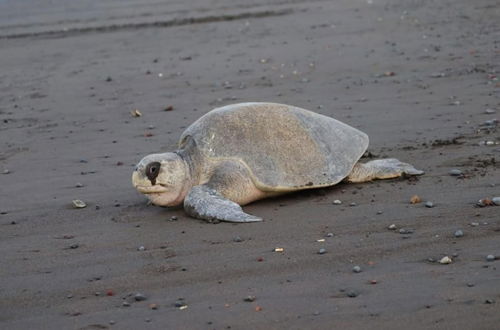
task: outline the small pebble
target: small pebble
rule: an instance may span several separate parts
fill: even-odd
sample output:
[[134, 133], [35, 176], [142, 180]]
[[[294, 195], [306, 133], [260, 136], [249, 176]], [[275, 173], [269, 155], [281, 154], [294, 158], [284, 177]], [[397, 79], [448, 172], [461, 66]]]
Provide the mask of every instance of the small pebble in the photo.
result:
[[401, 228], [399, 231], [400, 234], [412, 234], [414, 232], [413, 229], [407, 229]]
[[239, 236], [237, 236], [233, 238], [233, 242], [238, 242], [238, 243], [243, 241], [241, 237]]
[[462, 175], [462, 171], [458, 169], [452, 169], [449, 171], [449, 175], [454, 176], [458, 176]]
[[144, 294], [140, 293], [136, 293], [134, 297], [135, 301], [145, 301], [147, 298]]
[[126, 301], [123, 301], [122, 304], [123, 307], [130, 307], [130, 303]]
[[383, 214], [383, 211], [380, 211], [380, 210], [375, 213], [378, 215], [379, 215]]
[[284, 248], [277, 247], [272, 251], [277, 252], [284, 252]]
[[11, 172], [7, 169], [5, 169], [5, 171], [4, 169], [2, 173], [4, 174], [8, 174]]
[[76, 183], [75, 187], [80, 188], [84, 186], [82, 183]]
[[473, 287], [476, 285], [474, 283], [470, 282], [468, 282], [467, 285], [469, 287]]
[[173, 216], [168, 220], [173, 221], [177, 221], [178, 219], [178, 217], [177, 216]]
[[456, 238], [463, 237], [464, 235], [463, 231], [462, 230], [459, 230], [455, 231], [454, 235]]
[[324, 254], [326, 253], [326, 249], [322, 248], [320, 250], [319, 248], [318, 254], [321, 254], [319, 255]]
[[353, 267], [352, 270], [354, 273], [360, 273], [362, 270], [360, 266], [357, 265]]
[[349, 291], [348, 293], [347, 291], [347, 296], [353, 298], [357, 297], [358, 295], [358, 293], [354, 291]]
[[174, 304], [174, 306], [178, 308], [187, 307], [187, 305], [183, 299], [178, 299]]
[[327, 237], [332, 237], [335, 235], [332, 233], [328, 233], [324, 236]]
[[488, 108], [488, 109], [485, 110], [485, 113], [488, 114], [492, 114], [496, 113], [496, 110]]
[[440, 264], [451, 264], [453, 262], [451, 258], [447, 256], [446, 256], [441, 259], [439, 261]]
[[248, 295], [250, 296], [245, 297], [244, 300], [246, 302], [252, 302], [256, 300], [256, 297], [254, 296]]
[[474, 227], [479, 226], [479, 223], [477, 222], [472, 222], [471, 221], [470, 226]]
[[149, 308], [153, 310], [157, 310], [158, 308], [157, 304], [153, 303], [149, 305]]
[[110, 325], [114, 325], [116, 322], [114, 320], [110, 320], [109, 323]]
[[139, 251], [145, 251], [145, 247], [144, 246], [140, 246], [136, 249]]
[[353, 207], [357, 205], [355, 202], [351, 202], [349, 206]]
[[394, 224], [392, 224], [388, 226], [388, 229], [391, 230], [396, 230], [397, 228], [398, 227]]
[[76, 249], [80, 246], [77, 244], [72, 244], [71, 246], [70, 244], [70, 249]]
[[338, 205], [342, 204], [342, 201], [340, 200], [334, 200], [333, 203], [334, 205]]
[[428, 201], [425, 203], [425, 207], [429, 208], [433, 208], [434, 207], [434, 203], [430, 201]]
[[87, 205], [83, 201], [76, 199], [72, 201], [72, 204], [74, 208], [85, 208]]
[[496, 257], [495, 256], [490, 254], [491, 255], [487, 255], [486, 257], [486, 260], [492, 262], [490, 261], [495, 261]]
[[493, 299], [486, 299], [485, 302], [485, 304], [494, 304], [495, 302], [495, 300]]
[[494, 197], [491, 199], [492, 201], [495, 205], [500, 206], [500, 197]]

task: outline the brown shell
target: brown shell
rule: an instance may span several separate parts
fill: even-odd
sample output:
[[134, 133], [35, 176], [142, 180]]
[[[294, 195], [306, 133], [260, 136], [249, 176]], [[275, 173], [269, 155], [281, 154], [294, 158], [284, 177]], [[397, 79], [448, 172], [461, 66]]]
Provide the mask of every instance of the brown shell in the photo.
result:
[[271, 103], [241, 103], [214, 109], [200, 118], [185, 130], [178, 145], [182, 148], [190, 136], [195, 141], [197, 146], [204, 156], [213, 159], [236, 159], [246, 164], [253, 175], [255, 184], [262, 190], [273, 191], [288, 191], [334, 185], [346, 177], [366, 150], [369, 140], [365, 133], [332, 118], [293, 106]]

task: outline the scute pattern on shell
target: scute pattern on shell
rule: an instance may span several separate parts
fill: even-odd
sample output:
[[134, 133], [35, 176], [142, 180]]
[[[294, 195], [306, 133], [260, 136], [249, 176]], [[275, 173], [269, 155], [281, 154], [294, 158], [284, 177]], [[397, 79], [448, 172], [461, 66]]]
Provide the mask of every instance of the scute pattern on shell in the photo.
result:
[[335, 119], [293, 106], [271, 103], [242, 103], [214, 109], [193, 123], [182, 135], [179, 143], [181, 148], [191, 136], [204, 157], [212, 159], [237, 159], [247, 165], [254, 177], [255, 183], [260, 189], [270, 191], [287, 191], [333, 185], [345, 178], [368, 147], [368, 135]]

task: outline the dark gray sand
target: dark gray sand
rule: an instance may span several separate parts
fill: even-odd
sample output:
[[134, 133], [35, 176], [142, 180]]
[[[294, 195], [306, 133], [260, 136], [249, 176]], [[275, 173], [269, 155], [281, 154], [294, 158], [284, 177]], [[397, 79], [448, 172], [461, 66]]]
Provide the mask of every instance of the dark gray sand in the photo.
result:
[[[334, 1], [195, 1], [164, 4], [152, 1], [0, 1], [0, 328], [5, 329], [415, 329], [498, 329], [500, 318], [500, 260], [487, 261], [487, 255], [500, 256], [500, 206], [476, 207], [477, 200], [500, 196], [499, 136], [496, 122], [483, 123], [500, 117], [500, 6], [496, 0], [416, 1], [412, 0]], [[337, 186], [253, 203], [244, 209], [265, 219], [263, 223], [213, 225], [187, 217], [181, 209], [171, 210], [147, 205], [144, 197], [133, 190], [130, 179], [134, 164], [147, 153], [172, 150], [185, 127], [214, 107], [245, 101], [269, 101], [291, 104], [329, 115], [367, 132], [371, 139], [369, 150], [375, 157], [396, 157], [426, 171], [426, 175], [416, 180], [399, 179]], [[87, 202], [87, 208], [72, 209], [73, 198]], [[134, 108], [143, 113], [141, 117], [130, 116]], [[449, 175], [450, 169], [460, 169], [461, 175]], [[415, 194], [423, 202], [409, 204]]]

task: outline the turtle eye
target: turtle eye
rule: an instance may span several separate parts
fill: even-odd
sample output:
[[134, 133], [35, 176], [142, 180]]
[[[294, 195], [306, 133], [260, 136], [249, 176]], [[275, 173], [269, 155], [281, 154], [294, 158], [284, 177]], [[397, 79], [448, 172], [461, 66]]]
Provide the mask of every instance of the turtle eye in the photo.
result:
[[145, 172], [146, 175], [153, 185], [155, 184], [155, 181], [160, 171], [161, 164], [158, 162], [151, 162], [153, 163], [149, 163], [146, 167]]

